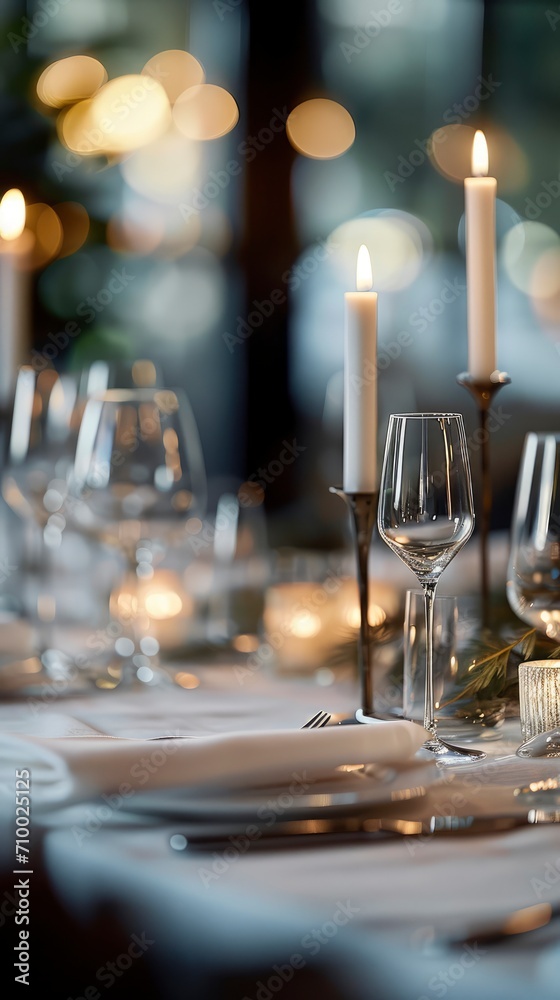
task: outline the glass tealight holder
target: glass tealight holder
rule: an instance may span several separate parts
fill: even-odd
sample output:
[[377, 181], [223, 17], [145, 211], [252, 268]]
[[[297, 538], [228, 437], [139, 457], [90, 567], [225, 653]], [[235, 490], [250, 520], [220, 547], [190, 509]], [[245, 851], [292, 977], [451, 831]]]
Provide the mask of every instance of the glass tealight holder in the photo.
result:
[[552, 730], [560, 725], [560, 660], [537, 660], [522, 662], [518, 667], [520, 707], [520, 717], [522, 737], [524, 741], [538, 734]]

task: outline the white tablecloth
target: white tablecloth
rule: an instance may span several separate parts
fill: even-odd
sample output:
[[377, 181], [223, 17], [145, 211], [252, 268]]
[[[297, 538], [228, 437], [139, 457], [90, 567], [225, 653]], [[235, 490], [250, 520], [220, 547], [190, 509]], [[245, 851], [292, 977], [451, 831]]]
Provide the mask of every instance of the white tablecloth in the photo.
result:
[[[560, 903], [560, 826], [528, 827], [501, 834], [456, 839], [433, 836], [270, 849], [257, 847], [204, 854], [172, 851], [169, 838], [186, 830], [186, 824], [140, 811], [142, 791], [128, 802], [94, 800], [67, 808], [37, 809], [33, 819], [33, 874], [54, 914], [52, 926], [41, 909], [36, 934], [44, 940], [43, 963], [61, 947], [57, 921], [76, 931], [85, 951], [83, 958], [49, 971], [67, 975], [59, 996], [85, 995], [88, 986], [102, 995], [112, 974], [114, 996], [149, 996], [270, 1000], [280, 989], [284, 997], [320, 996], [348, 1000], [378, 997], [406, 1000], [451, 996], [459, 1000], [525, 1000], [530, 992], [541, 1000], [557, 998], [560, 964], [559, 923], [506, 944], [451, 948], [439, 942], [442, 935], [538, 903]], [[261, 729], [266, 718], [270, 727], [296, 726], [320, 707], [336, 713], [356, 708], [357, 686], [345, 680], [323, 688], [314, 679], [280, 678], [261, 671], [240, 682], [231, 666], [191, 669], [201, 681], [195, 690], [175, 686], [53, 699], [24, 699], [0, 702], [2, 861], [4, 901], [12, 880], [14, 832], [14, 768], [37, 768], [36, 799], [41, 803], [41, 772], [25, 734], [55, 736], [93, 731], [129, 737], [157, 736], [173, 730], [193, 734]], [[530, 778], [557, 774], [555, 761], [527, 763], [512, 755], [520, 737], [517, 719], [505, 725], [503, 739], [485, 744], [489, 757], [481, 764], [443, 772], [433, 763], [435, 781], [424, 798], [398, 805], [403, 815], [468, 814], [519, 808], [512, 789]], [[110, 974], [104, 965], [127, 951], [127, 941], [135, 954]], [[98, 936], [113, 920], [119, 933], [107, 942]], [[12, 913], [3, 911], [2, 928], [13, 927]]]

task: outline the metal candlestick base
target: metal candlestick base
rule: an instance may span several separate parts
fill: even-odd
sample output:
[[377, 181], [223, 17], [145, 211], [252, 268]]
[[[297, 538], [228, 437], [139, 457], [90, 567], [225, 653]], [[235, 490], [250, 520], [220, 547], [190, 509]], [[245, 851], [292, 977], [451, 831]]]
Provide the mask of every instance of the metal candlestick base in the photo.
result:
[[482, 489], [482, 497], [480, 523], [480, 546], [482, 623], [484, 628], [489, 626], [489, 583], [488, 560], [488, 537], [490, 528], [492, 505], [492, 492], [489, 457], [489, 440], [488, 417], [490, 408], [495, 395], [502, 387], [511, 383], [511, 377], [505, 372], [495, 371], [488, 380], [475, 379], [468, 371], [457, 376], [457, 382], [469, 391], [476, 401], [479, 417]]
[[377, 512], [378, 492], [346, 492], [340, 487], [330, 487], [329, 491], [341, 497], [347, 505], [351, 514], [351, 523], [356, 554], [357, 574], [360, 610], [360, 622], [358, 638], [358, 663], [361, 691], [361, 708], [357, 710], [354, 717], [338, 719], [339, 723], [350, 722], [368, 723], [395, 717], [375, 713], [373, 685], [371, 648], [369, 638], [368, 606], [369, 600], [368, 569], [368, 558]]

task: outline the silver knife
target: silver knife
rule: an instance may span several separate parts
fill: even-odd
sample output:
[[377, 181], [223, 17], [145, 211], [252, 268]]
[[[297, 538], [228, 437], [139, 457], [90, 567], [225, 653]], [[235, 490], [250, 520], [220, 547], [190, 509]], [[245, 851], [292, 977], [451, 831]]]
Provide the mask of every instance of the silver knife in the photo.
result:
[[206, 851], [214, 851], [236, 846], [244, 852], [260, 845], [271, 847], [281, 846], [285, 847], [297, 840], [297, 847], [305, 844], [330, 843], [355, 837], [366, 839], [370, 836], [380, 839], [402, 836], [479, 835], [502, 832], [525, 826], [560, 823], [560, 809], [531, 809], [527, 813], [472, 816], [432, 816], [426, 819], [377, 818], [364, 816], [322, 819], [279, 821], [264, 828], [250, 823], [242, 827], [233, 828], [215, 827], [211, 829], [198, 830], [194, 827], [172, 837], [174, 849], [202, 849]]

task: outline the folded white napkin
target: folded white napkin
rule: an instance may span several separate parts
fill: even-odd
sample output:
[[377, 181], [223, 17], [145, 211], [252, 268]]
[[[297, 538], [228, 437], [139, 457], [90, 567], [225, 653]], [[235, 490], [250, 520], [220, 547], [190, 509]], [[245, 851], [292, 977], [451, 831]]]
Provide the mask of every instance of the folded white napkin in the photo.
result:
[[[326, 727], [315, 730], [285, 730], [238, 732], [201, 737], [154, 740], [134, 740], [109, 737], [55, 738], [31, 737], [17, 738], [19, 766], [26, 766], [25, 745], [41, 758], [41, 801], [46, 805], [78, 802], [94, 795], [117, 793], [122, 796], [136, 792], [168, 788], [198, 789], [249, 788], [271, 784], [289, 783], [303, 769], [312, 781], [327, 777], [339, 766], [402, 762], [412, 759], [427, 737], [426, 731], [418, 724], [403, 719], [373, 723]], [[49, 768], [53, 779], [49, 784]]]

